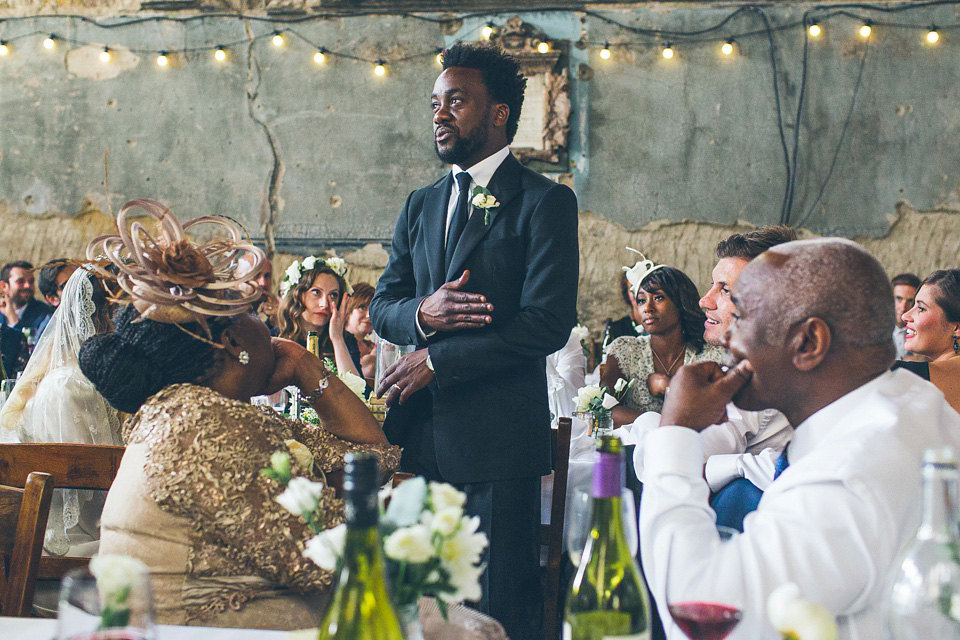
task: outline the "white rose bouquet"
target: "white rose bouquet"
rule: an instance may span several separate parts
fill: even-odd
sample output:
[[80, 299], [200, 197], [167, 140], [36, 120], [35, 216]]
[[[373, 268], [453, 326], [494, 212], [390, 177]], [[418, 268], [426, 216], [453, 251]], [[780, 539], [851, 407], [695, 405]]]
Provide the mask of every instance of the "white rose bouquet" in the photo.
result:
[[122, 555], [104, 554], [95, 556], [90, 560], [89, 569], [96, 581], [101, 600], [100, 622], [99, 629], [123, 628], [129, 625], [131, 614], [130, 596], [135, 585], [143, 580], [148, 571], [147, 566], [140, 560]]
[[627, 394], [634, 384], [635, 380], [628, 382], [620, 377], [615, 384], [613, 392], [606, 386], [588, 385], [579, 389], [577, 395], [574, 399], [577, 411], [584, 414], [590, 414], [594, 425], [598, 425], [611, 415], [613, 408], [619, 404], [623, 397]]
[[767, 613], [769, 621], [785, 640], [836, 640], [838, 636], [838, 628], [834, 616], [823, 606], [805, 599], [796, 583], [787, 583], [772, 591], [767, 601]]
[[[392, 584], [395, 603], [400, 608], [416, 604], [421, 596], [435, 597], [442, 613], [446, 615], [448, 605], [466, 600], [477, 601], [482, 596], [479, 579], [485, 568], [479, 561], [488, 543], [486, 535], [478, 531], [479, 518], [464, 515], [463, 508], [466, 496], [448, 484], [427, 482], [421, 476], [404, 481], [394, 489], [387, 487], [380, 491], [381, 506], [380, 527], [389, 578]], [[330, 529], [320, 530], [314, 512], [319, 502], [317, 484], [301, 478], [289, 478], [284, 474], [289, 468], [289, 455], [278, 451], [272, 459], [272, 467], [264, 470], [260, 474], [281, 481], [286, 476], [285, 491], [276, 500], [289, 511], [304, 518], [317, 534], [307, 544], [304, 555], [323, 569], [336, 570], [343, 553], [346, 526], [342, 524]]]

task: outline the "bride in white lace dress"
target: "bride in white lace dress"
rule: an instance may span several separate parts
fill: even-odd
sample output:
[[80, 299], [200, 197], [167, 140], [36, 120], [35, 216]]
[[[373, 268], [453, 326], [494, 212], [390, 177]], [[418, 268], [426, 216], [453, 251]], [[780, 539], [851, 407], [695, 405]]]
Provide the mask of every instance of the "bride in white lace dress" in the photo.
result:
[[[112, 330], [109, 315], [110, 307], [100, 279], [81, 268], [75, 271], [64, 286], [61, 303], [53, 315], [20, 379], [0, 412], [0, 435], [23, 442], [54, 442], [121, 445], [120, 414], [109, 405], [79, 369], [77, 354], [81, 344], [89, 337]], [[55, 489], [43, 549], [51, 555], [93, 555], [99, 539], [99, 523], [105, 492]]]

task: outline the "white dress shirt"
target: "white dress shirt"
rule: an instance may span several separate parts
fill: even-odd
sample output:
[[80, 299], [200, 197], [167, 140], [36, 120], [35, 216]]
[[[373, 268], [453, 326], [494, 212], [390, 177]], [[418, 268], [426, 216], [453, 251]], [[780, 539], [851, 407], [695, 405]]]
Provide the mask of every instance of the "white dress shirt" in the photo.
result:
[[[774, 465], [782, 450], [791, 439], [793, 431], [785, 416], [778, 411], [771, 409], [756, 412], [744, 411], [729, 403], [726, 408], [728, 421], [708, 427], [699, 434], [703, 456], [704, 472], [712, 490], [716, 491], [737, 477], [745, 477], [763, 490], [773, 480]], [[643, 478], [645, 441], [648, 435], [660, 426], [660, 414], [655, 412], [644, 412], [630, 425], [626, 425], [616, 431], [625, 445], [636, 444], [634, 452], [634, 465], [638, 478]]]
[[906, 326], [902, 327], [895, 327], [892, 335], [896, 350], [896, 356], [898, 360], [904, 359], [909, 353], [905, 347], [905, 338]]
[[665, 599], [666, 562], [672, 539], [671, 571], [679, 570], [693, 579], [719, 579], [727, 593], [742, 598], [744, 617], [729, 640], [780, 640], [766, 618], [766, 600], [772, 590], [787, 582], [795, 582], [805, 597], [823, 605], [837, 616], [841, 639], [847, 640], [876, 640], [882, 637], [882, 608], [885, 582], [901, 547], [913, 538], [920, 521], [922, 452], [929, 447], [960, 445], [960, 418], [933, 385], [908, 372], [900, 370], [885, 373], [813, 414], [796, 429], [790, 447], [790, 467], [764, 491], [758, 509], [745, 517], [744, 532], [721, 546], [715, 529], [715, 516], [708, 503], [709, 490], [702, 476], [702, 439], [691, 429], [665, 426], [647, 436], [640, 530], [644, 570], [671, 639], [678, 640], [685, 637], [671, 621]]
[[[487, 187], [495, 172], [510, 153], [509, 147], [505, 147], [465, 170], [454, 164], [451, 171], [454, 180], [448, 202], [444, 236], [444, 249], [446, 245], [446, 240], [459, 195], [459, 186], [456, 180], [457, 174], [466, 171], [471, 177], [469, 188], [471, 192], [475, 186]], [[425, 339], [433, 335], [437, 331], [424, 331], [419, 322], [419, 307], [415, 319], [416, 328], [421, 337]], [[468, 211], [468, 218], [474, 214], [475, 207], [471, 205]]]

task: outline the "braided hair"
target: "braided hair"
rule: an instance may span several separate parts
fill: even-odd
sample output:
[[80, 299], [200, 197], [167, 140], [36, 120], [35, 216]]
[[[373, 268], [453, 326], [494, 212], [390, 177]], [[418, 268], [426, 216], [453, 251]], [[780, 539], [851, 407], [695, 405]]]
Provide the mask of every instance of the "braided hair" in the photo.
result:
[[[187, 331], [202, 336], [205, 330], [198, 324], [183, 324], [183, 328], [173, 324], [140, 319], [140, 315], [131, 304], [120, 310], [114, 318], [115, 332], [97, 335], [85, 340], [79, 351], [79, 364], [83, 373], [114, 408], [127, 413], [134, 413], [150, 397], [171, 384], [200, 382], [210, 378], [217, 366], [219, 350], [214, 345], [191, 336]], [[214, 341], [233, 323], [235, 317], [217, 317], [206, 320]]]

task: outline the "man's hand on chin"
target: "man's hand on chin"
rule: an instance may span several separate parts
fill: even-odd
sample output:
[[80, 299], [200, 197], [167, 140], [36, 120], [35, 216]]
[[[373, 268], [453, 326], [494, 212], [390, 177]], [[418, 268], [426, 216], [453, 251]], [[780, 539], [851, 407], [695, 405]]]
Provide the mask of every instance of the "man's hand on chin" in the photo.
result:
[[427, 331], [450, 331], [481, 328], [493, 321], [489, 314], [493, 311], [493, 305], [487, 302], [485, 296], [461, 290], [469, 280], [470, 272], [466, 269], [459, 278], [441, 285], [438, 290], [423, 300], [419, 309], [418, 320], [421, 328]]
[[415, 393], [429, 384], [434, 377], [434, 371], [429, 368], [426, 362], [428, 355], [428, 351], [425, 347], [403, 357], [386, 370], [377, 393], [377, 398], [386, 396], [386, 404], [391, 407], [397, 404], [403, 404]]
[[724, 422], [726, 418], [726, 406], [737, 392], [749, 381], [752, 375], [752, 370], [748, 361], [744, 360], [725, 372], [717, 363], [710, 361], [701, 362], [681, 367], [670, 381], [669, 390], [664, 400], [660, 424], [690, 427], [698, 432], [711, 425]]

